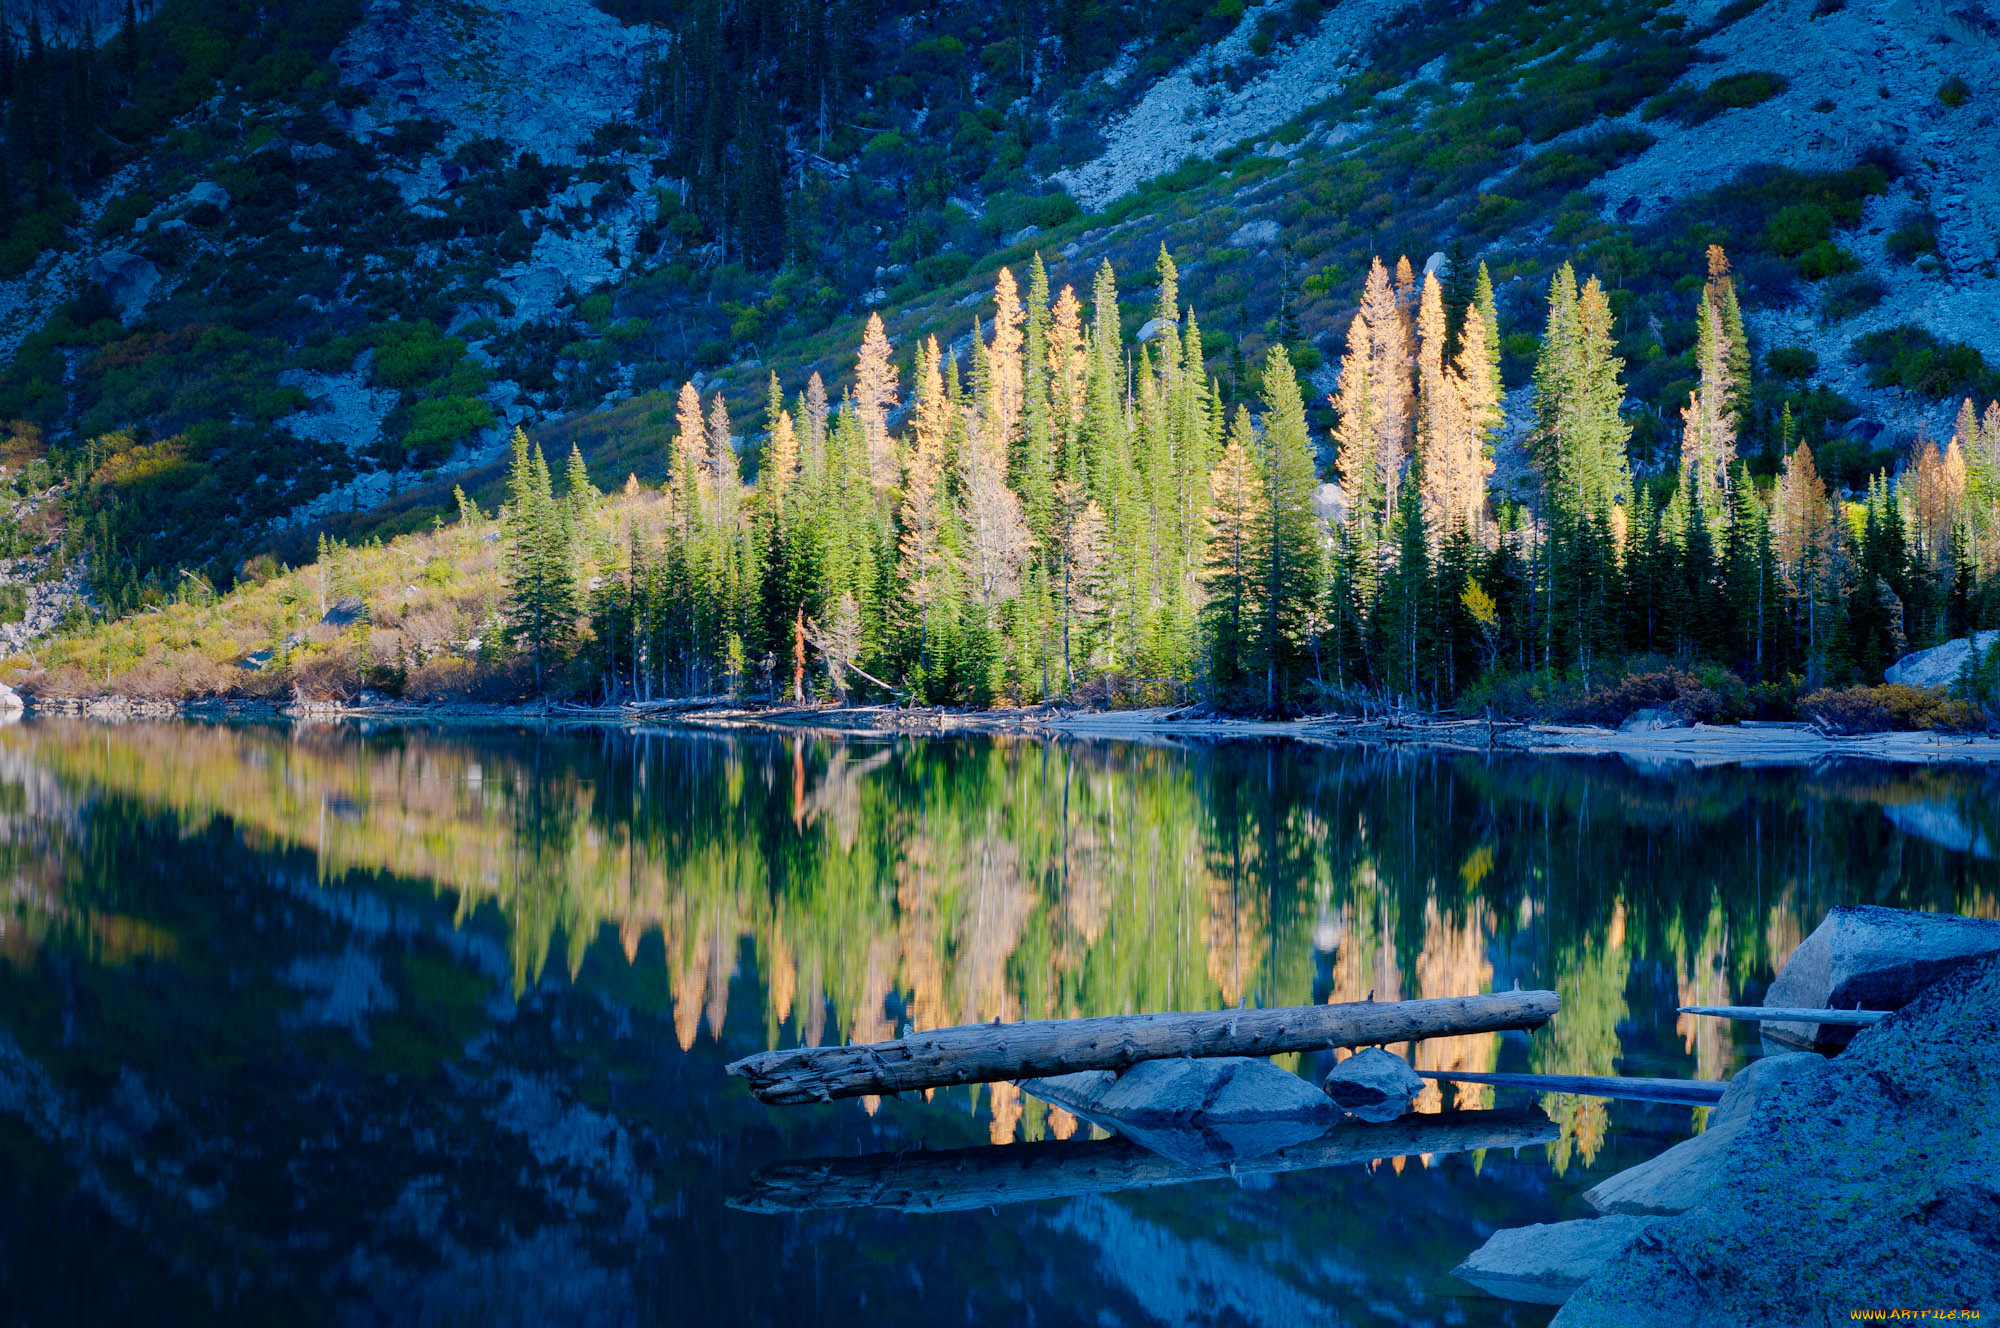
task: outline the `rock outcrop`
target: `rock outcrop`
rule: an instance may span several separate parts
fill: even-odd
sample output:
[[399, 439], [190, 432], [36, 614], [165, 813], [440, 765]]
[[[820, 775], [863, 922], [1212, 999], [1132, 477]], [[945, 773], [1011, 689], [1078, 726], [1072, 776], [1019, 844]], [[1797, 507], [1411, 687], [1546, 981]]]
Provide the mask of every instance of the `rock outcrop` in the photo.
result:
[[2000, 628], [1948, 641], [1931, 648], [1905, 655], [1885, 671], [1885, 679], [1888, 683], [1924, 687], [1949, 687], [1956, 683], [1968, 665], [1976, 659], [1983, 660], [1988, 652], [2000, 646]]
[[[1792, 954], [1766, 994], [1764, 1005], [1824, 1009], [1900, 1009], [1947, 972], [1977, 957], [2000, 954], [2000, 922], [1869, 906], [1835, 908]], [[1765, 1022], [1762, 1035], [1766, 1051], [1837, 1050], [1855, 1037], [1852, 1027]]]
[[1777, 1085], [1816, 1071], [1824, 1059], [1809, 1052], [1774, 1056], [1755, 1062], [1734, 1076], [1702, 1133], [1681, 1142], [1647, 1161], [1604, 1180], [1584, 1195], [1585, 1200], [1602, 1213], [1632, 1216], [1676, 1215], [1692, 1208], [1723, 1175], [1728, 1148], [1750, 1119], [1758, 1101]]
[[1365, 51], [1387, 23], [1408, 7], [1407, 0], [1349, 0], [1330, 8], [1316, 32], [1275, 52], [1271, 66], [1233, 92], [1213, 75], [1250, 57], [1259, 6], [1249, 9], [1234, 30], [1152, 86], [1126, 116], [1104, 129], [1105, 149], [1096, 159], [1051, 177], [1089, 210], [1100, 209], [1147, 179], [1172, 170], [1191, 158], [1210, 158], [1239, 143], [1277, 128], [1315, 103], [1327, 99], [1364, 64]]

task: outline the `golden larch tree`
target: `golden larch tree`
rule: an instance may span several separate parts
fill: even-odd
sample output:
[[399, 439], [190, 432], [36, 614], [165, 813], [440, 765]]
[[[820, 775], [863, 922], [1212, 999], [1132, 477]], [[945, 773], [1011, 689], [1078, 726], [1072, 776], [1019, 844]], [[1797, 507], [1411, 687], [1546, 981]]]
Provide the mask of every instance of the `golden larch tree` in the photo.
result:
[[871, 313], [867, 322], [856, 365], [854, 409], [865, 440], [870, 482], [879, 497], [894, 491], [902, 470], [888, 429], [888, 417], [898, 404], [898, 372], [891, 358], [891, 347], [879, 314]]

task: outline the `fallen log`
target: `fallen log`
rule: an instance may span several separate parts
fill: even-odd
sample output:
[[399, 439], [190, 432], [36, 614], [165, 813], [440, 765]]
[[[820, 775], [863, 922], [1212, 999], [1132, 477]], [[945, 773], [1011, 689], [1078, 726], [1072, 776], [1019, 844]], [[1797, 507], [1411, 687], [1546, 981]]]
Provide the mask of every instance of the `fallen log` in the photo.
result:
[[1545, 1144], [1559, 1136], [1559, 1127], [1539, 1112], [1486, 1111], [1413, 1116], [1381, 1125], [1345, 1124], [1320, 1137], [1252, 1159], [1214, 1166], [1188, 1166], [1120, 1137], [1092, 1141], [1046, 1142], [941, 1151], [830, 1158], [773, 1164], [755, 1173], [744, 1191], [728, 1200], [729, 1207], [748, 1212], [780, 1213], [873, 1207], [920, 1213], [976, 1210], [991, 1206], [1369, 1162], [1387, 1158]]
[[1678, 1012], [1745, 1021], [1768, 1022], [1793, 1022], [1856, 1027], [1870, 1026], [1887, 1017], [1890, 1011], [1791, 1007], [1736, 1006], [1678, 1006]]
[[1718, 1103], [1727, 1084], [1722, 1081], [1686, 1080], [1659, 1078], [1436, 1071], [1419, 1071], [1420, 1076], [1441, 1081], [1483, 1084], [1534, 1091], [1661, 1102], [1695, 1106], [1708, 1106]]
[[1477, 996], [1189, 1013], [1164, 1013], [964, 1026], [928, 1031], [890, 1042], [768, 1051], [730, 1064], [727, 1072], [747, 1079], [757, 1098], [771, 1104], [799, 1104], [981, 1082], [1052, 1076], [1084, 1070], [1120, 1069], [1144, 1060], [1182, 1057], [1255, 1056], [1421, 1040], [1427, 1038], [1540, 1027], [1560, 1008], [1559, 997], [1549, 991], [1519, 991]]

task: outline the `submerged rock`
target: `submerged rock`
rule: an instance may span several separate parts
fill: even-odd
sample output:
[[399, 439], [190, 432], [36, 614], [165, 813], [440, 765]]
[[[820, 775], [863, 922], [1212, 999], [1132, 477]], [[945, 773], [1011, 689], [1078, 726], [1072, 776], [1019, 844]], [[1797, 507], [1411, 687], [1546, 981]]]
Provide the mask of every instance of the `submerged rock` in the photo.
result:
[[1614, 1256], [1620, 1253], [1662, 1219], [1630, 1216], [1609, 1216], [1499, 1230], [1451, 1273], [1499, 1299], [1542, 1305], [1560, 1305]]
[[1322, 1135], [1338, 1116], [1330, 1102], [1306, 1081], [1262, 1059], [1238, 1057], [1144, 1061], [1122, 1072], [1092, 1071], [1020, 1081], [1022, 1091], [1188, 1165], [1211, 1166], [1262, 1155]]
[[1408, 1111], [1411, 1103], [1423, 1088], [1424, 1082], [1402, 1058], [1381, 1048], [1368, 1048], [1341, 1062], [1323, 1080], [1324, 1091], [1341, 1109], [1364, 1121], [1380, 1123], [1396, 1119]]
[[[2000, 953], [2000, 922], [1871, 906], [1836, 907], [1795, 950], [1766, 994], [1764, 1005], [1815, 1008], [1900, 1009], [1947, 972], [1973, 958]], [[1790, 1023], [1764, 1023], [1761, 1032], [1767, 1051], [1836, 1050], [1853, 1039], [1854, 1028]]]
[[1643, 1163], [1607, 1178], [1585, 1194], [1583, 1198], [1601, 1213], [1625, 1215], [1675, 1215], [1692, 1207], [1720, 1177], [1729, 1145], [1751, 1118], [1758, 1100], [1775, 1085], [1825, 1069], [1826, 1059], [1809, 1052], [1772, 1056], [1753, 1063], [1733, 1077], [1723, 1097], [1710, 1116], [1705, 1131], [1674, 1146]]

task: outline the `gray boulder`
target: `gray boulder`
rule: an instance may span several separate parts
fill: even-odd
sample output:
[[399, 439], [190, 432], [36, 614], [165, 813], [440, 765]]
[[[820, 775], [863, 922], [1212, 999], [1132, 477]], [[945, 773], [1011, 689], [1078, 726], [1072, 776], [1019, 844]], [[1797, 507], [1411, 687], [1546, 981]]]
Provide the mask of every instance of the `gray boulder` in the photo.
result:
[[17, 714], [25, 710], [25, 704], [24, 700], [15, 689], [8, 685], [0, 682], [0, 713], [11, 714]]
[[321, 619], [322, 625], [337, 626], [348, 626], [361, 619], [366, 612], [366, 605], [360, 597], [350, 596], [338, 601], [328, 609]]
[[1601, 1213], [1634, 1216], [1673, 1215], [1688, 1211], [1723, 1176], [1728, 1148], [1750, 1119], [1758, 1101], [1776, 1085], [1820, 1072], [1826, 1063], [1823, 1057], [1808, 1053], [1776, 1055], [1753, 1063], [1733, 1077], [1722, 1099], [1711, 1114], [1704, 1132], [1677, 1144], [1645, 1162], [1611, 1176], [1586, 1193], [1584, 1199]]
[[205, 206], [212, 206], [220, 210], [227, 210], [232, 203], [230, 192], [218, 184], [206, 181], [197, 184], [188, 191], [185, 197], [185, 205], [189, 209]]
[[1324, 1091], [1341, 1109], [1364, 1121], [1381, 1123], [1397, 1119], [1408, 1111], [1411, 1103], [1424, 1086], [1424, 1082], [1402, 1058], [1381, 1048], [1368, 1048], [1341, 1062], [1323, 1080]]
[[1144, 1061], [1121, 1072], [1092, 1071], [1020, 1081], [1022, 1091], [1171, 1158], [1193, 1166], [1212, 1166], [1263, 1155], [1322, 1135], [1338, 1116], [1331, 1103], [1307, 1082], [1265, 1060], [1239, 1057]]
[[[1971, 959], [2000, 953], [2000, 922], [1872, 906], [1836, 907], [1793, 953], [1765, 995], [1764, 1005], [1837, 1009], [1900, 1009], [1939, 978]], [[1854, 1039], [1855, 1028], [1795, 1023], [1763, 1023], [1762, 1036], [1766, 1051], [1839, 1050]]]
[[1885, 679], [1888, 683], [1924, 687], [1949, 687], [1956, 683], [1969, 663], [1974, 662], [1975, 654], [1981, 659], [2000, 643], [2000, 628], [1954, 639], [1931, 648], [1905, 655], [1885, 671]]
[[1498, 1230], [1451, 1273], [1498, 1299], [1541, 1305], [1560, 1305], [1605, 1264], [1664, 1218], [1608, 1216]]
[[113, 249], [106, 251], [93, 260], [88, 270], [90, 280], [102, 288], [123, 319], [127, 319], [144, 307], [161, 280], [161, 274], [151, 261], [138, 254], [125, 250]]
[[1229, 235], [1228, 244], [1235, 247], [1256, 248], [1275, 243], [1282, 235], [1281, 227], [1276, 221], [1267, 219], [1246, 222]]
[[1644, 732], [1685, 727], [1685, 722], [1674, 710], [1661, 708], [1647, 708], [1635, 711], [1622, 722], [1619, 730], [1623, 732]]

